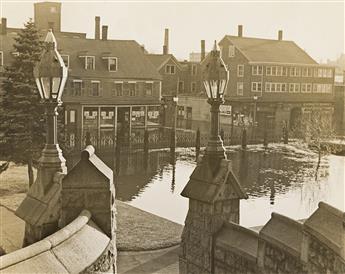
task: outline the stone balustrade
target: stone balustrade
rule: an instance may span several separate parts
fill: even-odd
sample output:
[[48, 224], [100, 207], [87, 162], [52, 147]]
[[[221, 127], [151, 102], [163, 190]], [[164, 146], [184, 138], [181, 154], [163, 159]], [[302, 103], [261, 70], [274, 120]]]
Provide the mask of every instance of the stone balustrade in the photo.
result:
[[106, 268], [103, 264], [103, 258], [108, 256], [108, 247], [112, 244], [110, 239], [91, 219], [91, 212], [84, 210], [75, 220], [55, 233], [31, 245], [6, 255], [0, 257], [0, 269], [1, 273], [76, 273], [101, 272], [102, 268]]

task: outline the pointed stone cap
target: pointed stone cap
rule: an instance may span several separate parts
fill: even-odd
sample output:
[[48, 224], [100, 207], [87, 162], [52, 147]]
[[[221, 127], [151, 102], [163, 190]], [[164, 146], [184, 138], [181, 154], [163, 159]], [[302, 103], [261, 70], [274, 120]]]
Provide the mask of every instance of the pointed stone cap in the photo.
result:
[[213, 175], [210, 161], [202, 160], [195, 169], [190, 177], [189, 181], [183, 190], [181, 194], [184, 197], [204, 202], [211, 203], [219, 200], [240, 199], [247, 199], [248, 197], [242, 188], [237, 178], [234, 174], [231, 167], [231, 162], [226, 159], [222, 159], [219, 164], [220, 166], [217, 174]]

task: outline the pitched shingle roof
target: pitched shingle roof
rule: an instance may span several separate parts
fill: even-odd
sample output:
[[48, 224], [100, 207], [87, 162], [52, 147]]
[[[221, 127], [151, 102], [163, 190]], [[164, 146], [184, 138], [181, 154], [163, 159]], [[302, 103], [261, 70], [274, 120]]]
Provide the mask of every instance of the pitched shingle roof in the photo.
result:
[[[62, 36], [59, 33], [55, 34], [59, 52], [63, 55], [69, 55], [69, 76], [84, 78], [85, 77], [109, 78], [120, 79], [142, 79], [161, 80], [161, 77], [156, 68], [149, 60], [139, 44], [133, 40], [99, 40], [80, 38]], [[9, 52], [13, 51], [13, 44], [15, 35], [11, 34], [0, 35], [0, 51], [4, 51], [4, 65], [10, 65], [11, 53]], [[118, 70], [115, 72], [108, 71], [108, 65], [107, 60], [101, 57], [111, 57], [109, 56], [118, 58]], [[95, 56], [95, 70], [85, 70], [84, 65], [85, 59], [79, 56]]]
[[317, 64], [317, 62], [313, 59], [303, 50], [292, 41], [267, 39], [242, 37], [226, 35], [225, 38], [227, 39], [252, 62], [284, 63], [299, 64]]
[[[59, 50], [61, 54], [68, 54], [73, 76], [94, 77], [109, 77], [125, 79], [151, 79], [160, 80], [161, 77], [156, 69], [149, 60], [138, 43], [133, 40], [107, 40], [81, 39], [62, 37], [56, 36]], [[84, 70], [84, 59], [79, 56], [95, 56], [95, 70]], [[118, 70], [115, 72], [109, 72], [107, 60], [102, 57], [116, 57], [118, 61]]]

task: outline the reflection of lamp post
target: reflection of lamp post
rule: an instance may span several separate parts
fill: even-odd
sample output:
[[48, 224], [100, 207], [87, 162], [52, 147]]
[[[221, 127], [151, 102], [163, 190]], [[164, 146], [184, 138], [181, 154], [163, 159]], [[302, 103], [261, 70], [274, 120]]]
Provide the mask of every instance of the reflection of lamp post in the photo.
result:
[[39, 166], [37, 172], [37, 177], [35, 181], [28, 191], [27, 195], [17, 210], [16, 215], [23, 219], [26, 223], [24, 245], [33, 243], [56, 231], [58, 227], [59, 212], [60, 208], [59, 200], [61, 184], [56, 180], [58, 172], [66, 173], [67, 171], [64, 158], [57, 142], [57, 108], [61, 103], [61, 98], [67, 77], [67, 70], [61, 57], [57, 50], [56, 41], [51, 29], [47, 35], [45, 41], [45, 49], [40, 61], [34, 69], [34, 75], [39, 93], [46, 107], [47, 125], [46, 143], [39, 160]]
[[174, 163], [175, 161], [175, 157], [176, 139], [176, 132], [177, 114], [177, 108], [178, 98], [179, 97], [175, 96], [172, 98], [173, 112], [173, 122], [171, 130], [171, 141], [170, 145], [171, 157], [171, 162]]
[[206, 149], [206, 155], [213, 156], [221, 158], [225, 158], [225, 150], [223, 146], [223, 143], [219, 135], [220, 121], [220, 105], [224, 103], [224, 92], [226, 89], [228, 81], [228, 71], [223, 61], [220, 57], [220, 53], [217, 49], [217, 46], [215, 42], [214, 48], [211, 52], [204, 73], [204, 84], [208, 98], [208, 102], [211, 106], [211, 135], [208, 142]]

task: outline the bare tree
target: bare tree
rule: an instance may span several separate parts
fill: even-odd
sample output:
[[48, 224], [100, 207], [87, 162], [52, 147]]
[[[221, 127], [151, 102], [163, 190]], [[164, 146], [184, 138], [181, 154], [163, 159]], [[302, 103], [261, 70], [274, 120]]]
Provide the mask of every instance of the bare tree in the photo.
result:
[[319, 169], [322, 157], [323, 156], [335, 152], [336, 148], [334, 144], [330, 141], [335, 140], [336, 136], [332, 123], [332, 114], [330, 111], [326, 111], [319, 108], [311, 108], [304, 111], [301, 116], [300, 119], [293, 130], [295, 136], [301, 137], [308, 145], [308, 146], [318, 154], [318, 160], [316, 170], [316, 178], [317, 176], [317, 172]]

